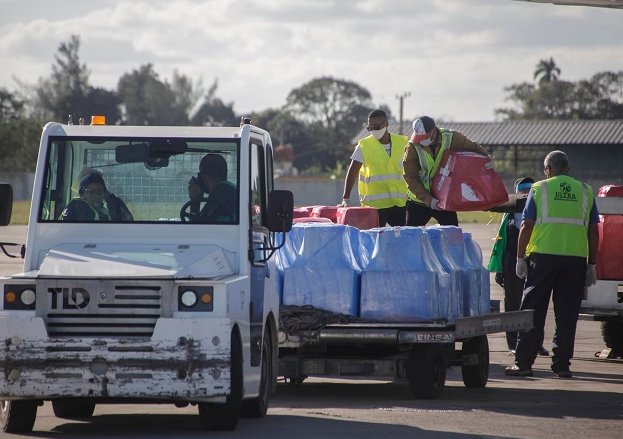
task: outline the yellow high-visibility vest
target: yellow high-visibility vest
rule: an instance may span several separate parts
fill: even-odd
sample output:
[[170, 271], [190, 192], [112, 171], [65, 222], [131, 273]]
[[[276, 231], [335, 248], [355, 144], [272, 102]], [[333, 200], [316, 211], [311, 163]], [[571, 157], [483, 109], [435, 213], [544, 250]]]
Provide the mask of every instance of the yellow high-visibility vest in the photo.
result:
[[532, 187], [532, 196], [536, 205], [536, 218], [531, 237], [526, 249], [526, 254], [535, 253], [540, 253], [556, 255], [586, 257], [588, 256], [588, 242], [587, 231], [590, 217], [590, 213], [594, 200], [594, 195], [591, 187], [566, 175], [560, 175], [535, 183]]
[[[419, 143], [415, 144], [409, 142], [409, 145], [415, 148], [418, 157], [420, 168], [419, 176], [425, 189], [430, 192], [431, 183], [433, 178], [439, 169], [442, 156], [445, 151], [450, 148], [450, 147], [454, 131], [442, 128], [438, 128], [441, 136], [441, 146], [434, 160], [431, 154], [424, 150]], [[408, 198], [421, 204], [425, 204], [422, 200], [418, 199], [411, 191], [408, 191]]]
[[360, 169], [358, 187], [361, 205], [378, 208], [387, 208], [395, 206], [405, 207], [408, 189], [403, 176], [403, 169], [402, 160], [406, 143], [408, 139], [404, 136], [390, 133], [391, 143], [391, 154], [388, 155], [383, 146], [376, 138], [371, 135], [359, 141], [364, 161]]

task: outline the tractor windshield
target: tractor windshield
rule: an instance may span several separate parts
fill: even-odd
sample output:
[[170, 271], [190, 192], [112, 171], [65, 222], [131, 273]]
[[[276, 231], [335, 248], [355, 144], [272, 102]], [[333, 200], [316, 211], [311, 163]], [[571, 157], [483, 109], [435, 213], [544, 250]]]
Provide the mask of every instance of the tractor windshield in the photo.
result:
[[237, 224], [239, 217], [239, 139], [124, 138], [106, 138], [50, 137], [45, 174], [45, 182], [38, 215], [39, 222], [68, 222], [159, 223], [164, 222]]

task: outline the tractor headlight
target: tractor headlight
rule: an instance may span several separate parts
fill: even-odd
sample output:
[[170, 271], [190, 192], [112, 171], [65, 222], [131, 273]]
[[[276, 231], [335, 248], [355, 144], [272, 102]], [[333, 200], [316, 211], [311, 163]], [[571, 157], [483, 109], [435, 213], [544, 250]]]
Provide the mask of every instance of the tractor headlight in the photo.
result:
[[4, 309], [9, 310], [34, 310], [36, 306], [36, 285], [4, 285], [4, 292], [3, 297], [4, 305]]
[[178, 287], [178, 307], [179, 311], [190, 311], [194, 312], [201, 311], [213, 311], [214, 288], [211, 286], [194, 286], [190, 287]]
[[36, 294], [34, 290], [29, 288], [23, 290], [20, 295], [20, 299], [23, 304], [27, 306], [30, 306], [34, 304], [36, 300]]
[[189, 307], [193, 307], [197, 302], [197, 294], [192, 290], [187, 290], [182, 293], [181, 297], [181, 301], [184, 306]]

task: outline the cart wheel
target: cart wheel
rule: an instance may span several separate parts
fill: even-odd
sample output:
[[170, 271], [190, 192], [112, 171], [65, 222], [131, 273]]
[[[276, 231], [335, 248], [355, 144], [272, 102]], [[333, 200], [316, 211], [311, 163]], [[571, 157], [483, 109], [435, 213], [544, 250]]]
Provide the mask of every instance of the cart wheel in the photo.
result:
[[489, 349], [487, 336], [483, 335], [464, 341], [462, 347], [462, 376], [465, 386], [469, 388], [483, 388], [487, 385], [489, 370]]
[[608, 355], [609, 358], [623, 357], [623, 321], [619, 320], [608, 320], [602, 322], [602, 337], [607, 347], [611, 349], [610, 353]]
[[441, 347], [435, 344], [427, 344], [423, 345], [416, 345], [411, 348], [406, 366], [406, 376], [413, 394], [416, 398], [429, 399], [434, 399], [439, 397], [445, 385], [446, 371], [446, 367], [443, 353]]

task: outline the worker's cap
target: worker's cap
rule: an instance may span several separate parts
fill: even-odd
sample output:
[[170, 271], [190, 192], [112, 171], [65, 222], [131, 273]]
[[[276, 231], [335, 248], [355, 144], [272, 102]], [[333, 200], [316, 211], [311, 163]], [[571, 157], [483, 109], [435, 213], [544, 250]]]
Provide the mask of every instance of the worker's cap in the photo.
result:
[[522, 177], [524, 178], [520, 178], [515, 181], [515, 192], [530, 190], [534, 181], [532, 178], [528, 177]]
[[79, 186], [79, 194], [82, 195], [84, 191], [87, 186], [93, 183], [98, 183], [102, 185], [106, 190], [106, 187], [102, 175], [96, 172], [87, 174], [81, 178]]
[[435, 122], [431, 117], [423, 116], [413, 121], [413, 134], [410, 140], [415, 143], [419, 143], [429, 137], [432, 129], [436, 127]]

